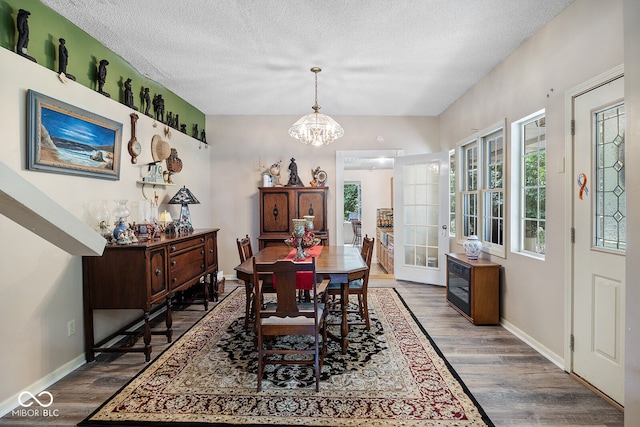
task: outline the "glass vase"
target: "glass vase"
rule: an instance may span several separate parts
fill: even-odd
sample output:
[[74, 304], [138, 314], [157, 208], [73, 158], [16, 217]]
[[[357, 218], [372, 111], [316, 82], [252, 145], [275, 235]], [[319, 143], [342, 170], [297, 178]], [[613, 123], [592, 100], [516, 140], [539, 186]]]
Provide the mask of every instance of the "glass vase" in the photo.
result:
[[126, 221], [130, 213], [130, 212], [126, 205], [128, 201], [126, 200], [114, 200], [116, 207], [114, 208], [113, 215], [115, 219], [115, 226], [113, 232], [113, 237], [117, 240], [121, 233], [122, 233], [129, 229], [129, 227]]

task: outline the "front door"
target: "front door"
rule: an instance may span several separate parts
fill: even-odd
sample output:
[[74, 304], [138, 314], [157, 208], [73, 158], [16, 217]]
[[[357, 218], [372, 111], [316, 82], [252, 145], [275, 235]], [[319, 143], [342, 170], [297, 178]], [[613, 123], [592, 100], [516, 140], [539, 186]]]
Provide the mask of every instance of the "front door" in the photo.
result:
[[626, 219], [625, 174], [626, 167], [624, 154], [625, 140], [624, 79], [621, 77], [574, 97], [573, 117], [575, 121], [574, 150], [574, 171], [573, 218], [575, 237], [573, 260], [573, 373], [585, 380], [620, 404], [624, 404], [624, 334]]
[[446, 282], [446, 264], [445, 255], [449, 249], [448, 211], [449, 185], [449, 157], [447, 152], [430, 154], [396, 157], [394, 165], [394, 273], [396, 279], [444, 286]]

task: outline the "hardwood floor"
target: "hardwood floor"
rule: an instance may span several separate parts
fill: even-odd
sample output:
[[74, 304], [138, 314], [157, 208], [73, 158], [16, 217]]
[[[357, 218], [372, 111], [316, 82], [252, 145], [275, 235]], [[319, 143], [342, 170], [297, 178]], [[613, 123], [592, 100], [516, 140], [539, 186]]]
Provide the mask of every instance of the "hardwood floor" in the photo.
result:
[[[516, 427], [521, 426], [623, 426], [623, 413], [554, 365], [500, 326], [474, 326], [451, 308], [445, 302], [444, 287], [394, 281], [391, 275], [374, 274], [368, 284], [373, 287], [395, 287], [496, 426]], [[72, 426], [81, 421], [147, 365], [141, 353], [124, 354], [100, 354], [94, 363], [84, 365], [47, 389], [54, 397], [58, 417], [24, 417], [7, 415], [0, 419], [0, 426], [50, 426], [57, 425]], [[200, 304], [174, 311], [174, 337], [176, 338], [205, 314]], [[161, 336], [153, 336], [153, 360], [167, 345]], [[234, 287], [234, 283], [226, 282], [226, 293]]]

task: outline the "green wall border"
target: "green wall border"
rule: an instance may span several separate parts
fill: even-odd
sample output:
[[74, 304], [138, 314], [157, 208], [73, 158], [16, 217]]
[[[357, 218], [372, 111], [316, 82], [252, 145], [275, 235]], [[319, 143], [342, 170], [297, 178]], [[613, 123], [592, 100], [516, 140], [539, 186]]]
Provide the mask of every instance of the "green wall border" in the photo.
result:
[[[28, 54], [36, 59], [37, 63], [57, 73], [58, 69], [58, 54], [59, 38], [65, 38], [69, 54], [67, 72], [76, 77], [76, 82], [93, 90], [97, 90], [97, 66], [100, 60], [104, 59], [108, 61], [106, 81], [103, 90], [111, 95], [112, 99], [124, 105], [124, 81], [131, 77], [134, 96], [134, 104], [140, 111], [142, 107], [141, 91], [143, 87], [149, 87], [151, 100], [155, 94], [161, 94], [165, 102], [165, 117], [168, 112], [179, 115], [180, 124], [186, 124], [186, 134], [192, 135], [193, 124], [197, 125], [200, 133], [205, 127], [205, 114], [159, 84], [143, 76], [125, 60], [116, 54], [71, 22], [37, 0], [0, 0], [0, 46], [15, 53], [17, 38], [16, 18], [19, 9], [24, 9], [30, 12], [29, 21], [29, 31]], [[153, 106], [149, 112], [153, 114]]]

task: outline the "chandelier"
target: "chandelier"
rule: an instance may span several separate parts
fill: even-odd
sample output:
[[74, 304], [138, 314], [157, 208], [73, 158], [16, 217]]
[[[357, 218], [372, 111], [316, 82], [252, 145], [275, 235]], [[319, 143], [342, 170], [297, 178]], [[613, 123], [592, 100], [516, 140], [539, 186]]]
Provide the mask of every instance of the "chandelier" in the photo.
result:
[[322, 69], [318, 67], [314, 67], [310, 69], [315, 75], [315, 103], [312, 108], [314, 112], [303, 117], [293, 124], [289, 131], [290, 135], [305, 144], [310, 144], [316, 146], [327, 145], [344, 135], [344, 129], [331, 117], [317, 112], [321, 108], [318, 104], [317, 97], [317, 74]]

